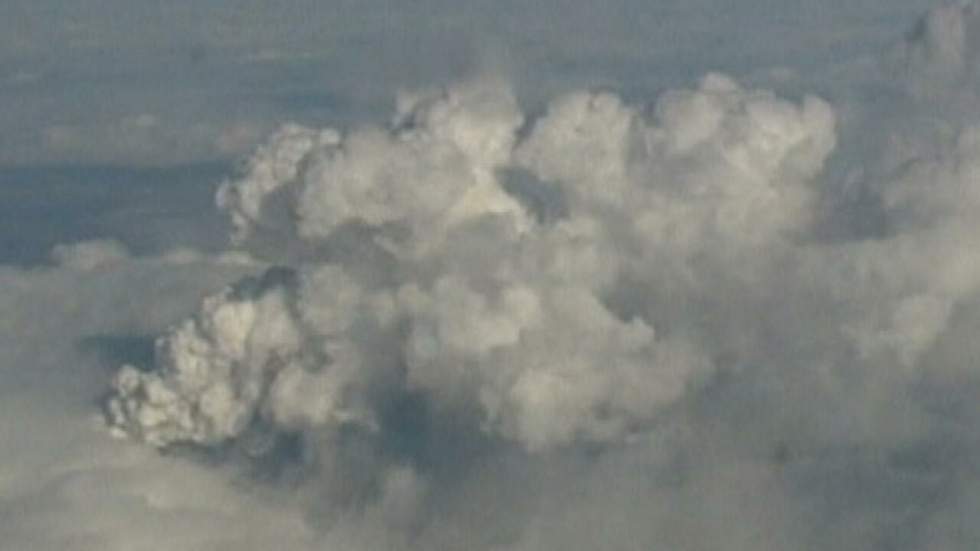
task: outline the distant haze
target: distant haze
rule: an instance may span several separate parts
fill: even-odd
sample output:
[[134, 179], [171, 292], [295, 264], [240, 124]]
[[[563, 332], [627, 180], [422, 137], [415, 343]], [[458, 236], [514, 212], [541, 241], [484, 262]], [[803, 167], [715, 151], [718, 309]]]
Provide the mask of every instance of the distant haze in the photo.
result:
[[257, 2], [139, 4], [110, 0], [88, 3], [18, 2], [0, 26], [0, 303], [0, 550], [164, 551], [461, 550], [974, 550], [979, 540], [980, 344], [980, 5], [913, 2], [572, 2], [292, 2], [276, 7]]

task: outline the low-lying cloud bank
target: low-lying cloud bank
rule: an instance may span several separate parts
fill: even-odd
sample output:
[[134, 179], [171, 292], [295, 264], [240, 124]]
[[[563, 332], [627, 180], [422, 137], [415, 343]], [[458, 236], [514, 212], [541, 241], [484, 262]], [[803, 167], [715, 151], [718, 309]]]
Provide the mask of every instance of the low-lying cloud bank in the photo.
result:
[[[218, 193], [218, 206], [231, 221], [238, 256], [206, 257], [185, 252], [154, 261], [131, 259], [117, 243], [98, 242], [57, 249], [55, 273], [126, 272], [156, 261], [160, 278], [187, 281], [189, 266], [212, 266], [214, 280], [250, 274], [202, 300], [195, 314], [161, 332], [150, 358], [137, 355], [111, 376], [104, 414], [111, 432], [161, 449], [161, 458], [130, 444], [105, 444], [142, 457], [122, 483], [114, 470], [68, 477], [29, 499], [0, 501], [0, 526], [16, 524], [25, 543], [31, 518], [78, 519], [75, 502], [98, 486], [155, 480], [129, 526], [93, 523], [85, 539], [57, 538], [103, 549], [170, 549], [175, 543], [146, 536], [145, 525], [187, 526], [181, 548], [198, 549], [787, 549], [971, 549], [978, 537], [977, 409], [980, 251], [980, 93], [980, 12], [970, 5], [938, 8], [844, 92], [839, 107], [815, 96], [785, 97], [712, 72], [691, 89], [667, 91], [649, 104], [633, 104], [610, 92], [578, 91], [555, 98], [540, 115], [523, 114], [507, 82], [493, 77], [400, 98], [391, 125], [345, 130], [283, 126]], [[238, 520], [250, 535], [263, 521], [269, 537], [229, 538]]]

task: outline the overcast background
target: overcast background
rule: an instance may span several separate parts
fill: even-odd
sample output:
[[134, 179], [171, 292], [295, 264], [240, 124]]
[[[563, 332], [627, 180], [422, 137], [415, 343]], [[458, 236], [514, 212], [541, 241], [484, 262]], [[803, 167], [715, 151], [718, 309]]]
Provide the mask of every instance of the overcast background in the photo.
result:
[[67, 2], [5, 2], [0, 29], [0, 118], [4, 129], [1, 160], [6, 164], [49, 163], [111, 163], [123, 165], [165, 165], [230, 159], [245, 152], [276, 123], [289, 119], [317, 125], [388, 116], [395, 89], [441, 85], [485, 70], [502, 70], [513, 76], [521, 96], [533, 104], [577, 86], [608, 86], [628, 95], [647, 98], [666, 87], [690, 84], [709, 70], [723, 70], [743, 78], [780, 67], [807, 74], [875, 52], [898, 39], [931, 4], [927, 0], [787, 2], [754, 0], [736, 3], [713, 0], [578, 2], [447, 2], [424, 0], [401, 2], [228, 1], [204, 3], [180, 0], [163, 4], [110, 0]]
[[[929, 0], [393, 1], [264, 1], [0, 0], [0, 550], [481, 549], [909, 549], [976, 549], [980, 532], [967, 521], [980, 513], [980, 485], [975, 330], [980, 314], [972, 206], [980, 206], [976, 192], [980, 38], [976, 8], [946, 8]], [[626, 310], [691, 347], [710, 365], [656, 411], [624, 414], [643, 442], [634, 447], [606, 437], [531, 435], [506, 424], [442, 420], [441, 383], [425, 380], [402, 405], [381, 413], [380, 443], [336, 445], [357, 465], [361, 447], [375, 447], [355, 498], [333, 499], [338, 477], [361, 476], [355, 467], [323, 467], [312, 428], [294, 442], [294, 427], [253, 427], [275, 433], [274, 452], [257, 459], [224, 442], [156, 449], [136, 440], [110, 438], [103, 406], [121, 364], [154, 369], [153, 340], [196, 312], [201, 299], [277, 263], [300, 272], [325, 261], [300, 244], [310, 231], [256, 214], [256, 241], [231, 245], [229, 216], [248, 210], [236, 203], [217, 214], [215, 195], [222, 182], [259, 182], [251, 152], [285, 122], [348, 131], [393, 120], [398, 93], [441, 89], [490, 77], [508, 82], [525, 121], [562, 117], [552, 100], [577, 90], [607, 91], [666, 129], [671, 124], [657, 101], [676, 89], [709, 91], [704, 75], [724, 72], [746, 90], [765, 89], [759, 108], [779, 113], [774, 134], [808, 151], [803, 162], [788, 153], [768, 178], [802, 183], [816, 205], [800, 227], [777, 216], [771, 224], [796, 233], [786, 243], [766, 233], [762, 245], [711, 241], [695, 222], [691, 247], [649, 245], [702, 275], [689, 276], [670, 261], [639, 259], [651, 280], [614, 285], [603, 298], [625, 323]], [[618, 235], [620, 221], [644, 214], [617, 203], [613, 213], [550, 185], [591, 172], [593, 145], [567, 151], [521, 126], [524, 152], [503, 167], [518, 172], [507, 184], [556, 210], [581, 208]], [[631, 168], [655, 178], [738, 180], [745, 175], [699, 150], [683, 161], [655, 160]], [[716, 132], [718, 149], [749, 141], [737, 107], [730, 107], [731, 126]], [[236, 300], [260, 302], [268, 289], [294, 289], [273, 277], [241, 285]], [[808, 95], [823, 98], [835, 114], [832, 131], [805, 107]], [[440, 267], [480, 262], [437, 240]], [[613, 265], [636, 250], [609, 240]], [[617, 119], [610, 115], [591, 130], [604, 138]], [[294, 219], [329, 219], [322, 212], [290, 211]], [[766, 232], [769, 214], [748, 211]], [[778, 204], [788, 220], [798, 214], [790, 202]], [[528, 288], [550, 284], [528, 277]], [[448, 444], [431, 435], [444, 429]]]
[[537, 110], [556, 93], [582, 87], [604, 87], [636, 100], [649, 101], [666, 88], [691, 85], [706, 72], [720, 70], [745, 80], [785, 86], [788, 71], [797, 90], [829, 94], [841, 93], [827, 82], [834, 67], [874, 54], [899, 41], [932, 3], [928, 0], [785, 2], [754, 0], [737, 3], [711, 0], [579, 2], [294, 1], [277, 4], [256, 1], [147, 3], [118, 0], [71, 2], [7, 0], [0, 21], [0, 205], [0, 260], [19, 264], [40, 262], [54, 243], [112, 235], [142, 250], [157, 250], [180, 243], [215, 246], [215, 221], [208, 213], [215, 184], [273, 128], [288, 120], [316, 126], [384, 121], [391, 116], [396, 90], [442, 85], [489, 71], [508, 74], [527, 109]]

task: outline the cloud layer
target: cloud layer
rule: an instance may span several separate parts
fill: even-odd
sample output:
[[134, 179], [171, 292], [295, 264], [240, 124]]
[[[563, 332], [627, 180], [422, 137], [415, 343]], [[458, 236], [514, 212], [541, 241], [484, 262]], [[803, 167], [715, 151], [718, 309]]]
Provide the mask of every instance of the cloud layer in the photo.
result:
[[[229, 222], [233, 252], [212, 255], [184, 249], [153, 257], [135, 256], [116, 240], [56, 246], [47, 268], [0, 270], [0, 303], [16, 315], [1, 319], [0, 342], [11, 352], [0, 368], [11, 401], [20, 387], [64, 397], [37, 422], [48, 427], [41, 445], [68, 459], [49, 459], [40, 477], [24, 475], [34, 462], [28, 450], [0, 454], [0, 540], [38, 549], [485, 549], [497, 551], [543, 549], [971, 549], [977, 538], [977, 353], [973, 331], [980, 317], [979, 207], [980, 133], [977, 58], [980, 9], [967, 5], [936, 8], [888, 52], [831, 69], [820, 95], [795, 92], [812, 79], [785, 74], [769, 87], [711, 72], [689, 87], [666, 90], [648, 101], [594, 89], [565, 91], [538, 109], [523, 107], [510, 81], [495, 75], [398, 95], [390, 122], [329, 129], [287, 124], [270, 136], [217, 192], [217, 206]], [[29, 427], [5, 428], [14, 451], [34, 437]], [[73, 360], [82, 366], [73, 375], [51, 374]]]

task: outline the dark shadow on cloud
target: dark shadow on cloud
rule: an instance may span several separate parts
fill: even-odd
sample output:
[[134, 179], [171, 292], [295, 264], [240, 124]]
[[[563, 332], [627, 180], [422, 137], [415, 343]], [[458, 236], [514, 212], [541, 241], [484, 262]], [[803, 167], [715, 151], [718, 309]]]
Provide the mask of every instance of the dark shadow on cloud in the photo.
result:
[[502, 186], [506, 192], [518, 200], [527, 210], [531, 212], [540, 223], [547, 223], [552, 222], [567, 215], [568, 207], [566, 198], [558, 185], [540, 180], [531, 172], [525, 169], [516, 168], [512, 169], [503, 169], [499, 171]]
[[850, 537], [874, 549], [918, 549], [927, 542], [921, 541], [923, 527], [933, 515], [948, 504], [954, 494], [952, 473], [961, 459], [949, 449], [949, 441], [915, 443], [907, 448], [889, 451], [863, 446], [828, 449], [791, 470], [791, 490], [809, 504], [813, 543], [819, 548], [829, 548], [840, 542], [841, 537]]

